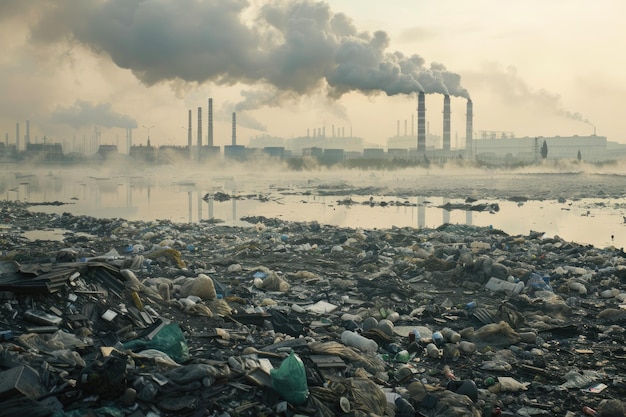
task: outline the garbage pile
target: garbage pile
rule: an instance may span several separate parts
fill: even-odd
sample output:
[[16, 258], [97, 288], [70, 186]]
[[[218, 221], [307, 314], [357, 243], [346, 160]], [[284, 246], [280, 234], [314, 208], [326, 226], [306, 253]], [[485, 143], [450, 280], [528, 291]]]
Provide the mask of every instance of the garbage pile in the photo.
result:
[[[532, 232], [525, 236], [512, 236], [490, 228], [446, 224], [436, 229], [393, 228], [386, 230], [360, 230], [256, 217], [246, 218], [251, 227], [231, 227], [212, 223], [178, 224], [167, 221], [140, 222], [31, 212], [25, 203], [0, 202], [2, 254], [0, 267], [0, 416], [88, 416], [475, 416], [624, 416], [626, 348], [624, 344], [626, 256], [621, 249], [584, 246]], [[27, 241], [21, 232], [40, 228], [65, 229], [64, 239]]]

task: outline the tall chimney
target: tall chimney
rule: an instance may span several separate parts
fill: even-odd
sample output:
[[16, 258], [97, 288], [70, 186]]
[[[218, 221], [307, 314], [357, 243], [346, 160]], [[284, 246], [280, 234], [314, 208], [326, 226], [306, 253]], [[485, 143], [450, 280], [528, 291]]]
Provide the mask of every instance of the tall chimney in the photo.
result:
[[450, 122], [451, 115], [450, 104], [450, 96], [446, 94], [444, 97], [443, 122], [443, 151], [450, 151], [451, 147], [451, 136], [450, 127], [451, 129]]
[[197, 145], [198, 149], [197, 150], [198, 160], [200, 159], [202, 144], [202, 108], [198, 106], [198, 110], [197, 133]]
[[417, 120], [417, 149], [418, 153], [425, 153], [426, 145], [426, 139], [425, 126], [426, 122], [425, 115], [425, 92], [419, 92], [418, 97]]
[[396, 137], [399, 137], [400, 135], [400, 120], [397, 120], [397, 130]]
[[30, 123], [28, 119], [26, 122], [26, 128], [25, 143], [28, 144], [30, 143]]
[[235, 146], [236, 144], [236, 112], [233, 112], [232, 115], [232, 145]]
[[19, 123], [20, 122], [16, 123], [16, 151], [20, 152], [20, 127]]
[[466, 154], [469, 159], [472, 155], [473, 141], [473, 107], [472, 100], [468, 98], [467, 102], [466, 119]]
[[190, 159], [193, 159], [192, 144], [192, 109], [188, 110], [188, 143], [189, 155]]
[[209, 148], [214, 146], [213, 135], [213, 99], [209, 97], [208, 104], [208, 144]]
[[407, 121], [405, 118], [404, 129], [404, 136], [407, 136], [408, 133], [407, 128]]

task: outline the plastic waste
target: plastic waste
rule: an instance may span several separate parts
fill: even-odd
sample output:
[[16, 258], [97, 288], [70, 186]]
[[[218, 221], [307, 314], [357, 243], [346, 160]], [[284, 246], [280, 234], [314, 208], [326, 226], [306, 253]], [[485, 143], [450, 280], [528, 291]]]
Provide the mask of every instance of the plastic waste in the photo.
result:
[[151, 340], [136, 339], [129, 341], [124, 344], [124, 349], [137, 350], [154, 349], [159, 350], [165, 353], [177, 362], [183, 362], [189, 358], [189, 349], [183, 333], [180, 327], [177, 323], [170, 323], [164, 325], [154, 336]]
[[552, 292], [553, 290], [549, 284], [550, 282], [549, 277], [546, 276], [544, 277], [536, 273], [531, 273], [527, 282], [526, 287], [531, 289], [535, 291], [547, 291]]
[[352, 331], [346, 330], [341, 335], [341, 339], [342, 343], [348, 346], [355, 347], [364, 352], [376, 352], [378, 349], [378, 344], [373, 340], [365, 337], [359, 334]]
[[500, 279], [495, 277], [491, 277], [485, 285], [486, 288], [492, 291], [497, 292], [506, 292], [515, 294], [519, 294], [524, 288], [524, 282], [511, 282]]
[[270, 374], [273, 388], [287, 401], [295, 405], [300, 405], [306, 402], [309, 394], [306, 376], [306, 371], [303, 362], [295, 353], [292, 349], [288, 357], [283, 361], [278, 369], [271, 369]]

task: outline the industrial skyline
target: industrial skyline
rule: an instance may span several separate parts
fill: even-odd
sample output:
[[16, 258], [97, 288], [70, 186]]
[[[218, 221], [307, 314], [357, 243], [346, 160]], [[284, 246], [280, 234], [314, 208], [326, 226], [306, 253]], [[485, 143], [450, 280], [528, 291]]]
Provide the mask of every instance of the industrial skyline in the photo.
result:
[[[0, 85], [5, 93], [0, 99], [0, 130], [13, 141], [17, 123], [21, 123], [23, 137], [26, 121], [30, 121], [30, 137], [58, 139], [94, 135], [105, 143], [123, 139], [126, 128], [133, 128], [133, 143], [145, 143], [149, 135], [153, 145], [186, 145], [190, 132], [185, 132], [188, 112], [201, 107], [214, 128], [214, 146], [230, 144], [232, 114], [236, 112], [238, 143], [244, 144], [261, 133], [287, 138], [302, 136], [307, 128], [341, 126], [369, 142], [384, 146], [397, 121], [415, 117], [419, 92], [426, 92], [427, 122], [432, 132], [443, 136], [447, 147], [452, 137], [466, 137], [467, 97], [475, 102], [473, 126], [478, 130], [514, 131], [519, 136], [588, 135], [597, 132], [613, 141], [626, 143], [626, 136], [615, 109], [620, 107], [626, 82], [614, 69], [621, 68], [625, 58], [615, 52], [626, 40], [619, 17], [626, 7], [617, 1], [533, 1], [506, 5], [494, 0], [436, 2], [399, 0], [389, 5], [371, 0], [315, 2], [308, 1], [242, 2], [228, 3], [190, 0], [129, 2], [120, 0], [72, 2], [62, 0], [27, 2], [8, 1], [0, 3], [0, 36], [7, 51], [0, 60]], [[445, 98], [450, 97], [450, 123], [441, 121]], [[215, 97], [215, 108], [211, 110], [206, 97]]]

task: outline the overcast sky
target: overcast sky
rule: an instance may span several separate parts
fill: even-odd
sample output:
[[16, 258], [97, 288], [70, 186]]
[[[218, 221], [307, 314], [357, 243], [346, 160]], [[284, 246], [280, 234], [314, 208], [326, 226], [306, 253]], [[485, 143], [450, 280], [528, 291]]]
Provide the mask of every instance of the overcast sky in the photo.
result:
[[30, 120], [31, 140], [45, 136], [52, 141], [93, 135], [94, 126], [100, 126], [101, 143], [125, 145], [125, 128], [134, 127], [133, 142], [144, 144], [149, 132], [153, 144], [187, 145], [187, 111], [192, 109], [195, 144], [197, 108], [203, 107], [203, 135], [207, 134], [207, 99], [214, 98], [214, 143], [220, 146], [231, 144], [231, 112], [237, 111], [239, 144], [247, 144], [250, 138], [264, 134], [288, 138], [306, 135], [308, 129], [326, 128], [326, 136], [332, 135], [332, 126], [385, 147], [387, 138], [396, 134], [398, 120], [411, 134], [417, 103], [416, 92], [425, 91], [429, 132], [442, 134], [443, 93], [452, 97], [452, 148], [464, 146], [466, 98], [474, 102], [474, 131], [510, 131], [518, 136], [591, 135], [594, 131], [612, 141], [626, 143], [626, 130], [621, 120], [626, 97], [626, 27], [623, 23], [626, 5], [622, 0], [528, 0], [521, 2], [494, 0], [331, 0], [327, 1], [185, 0], [1, 0], [0, 5], [0, 37], [3, 47], [0, 62], [0, 129], [14, 144], [17, 121], [24, 135], [26, 120]]

